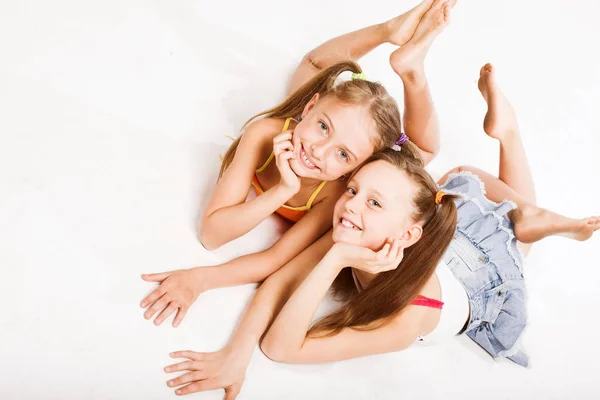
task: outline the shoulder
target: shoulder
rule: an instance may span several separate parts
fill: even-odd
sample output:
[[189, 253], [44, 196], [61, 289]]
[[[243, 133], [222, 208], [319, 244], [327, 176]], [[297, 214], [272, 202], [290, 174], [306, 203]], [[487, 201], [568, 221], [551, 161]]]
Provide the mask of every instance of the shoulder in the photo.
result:
[[341, 196], [345, 192], [346, 188], [346, 180], [341, 178], [334, 181], [328, 181], [323, 187], [316, 198], [314, 204], [320, 203], [324, 201], [331, 203], [335, 203]]
[[262, 118], [249, 123], [240, 138], [239, 149], [247, 150], [254, 149], [258, 149], [258, 153], [254, 150], [256, 157], [260, 160], [265, 160], [273, 150], [273, 138], [279, 134], [286, 120], [279, 118]]
[[281, 118], [262, 118], [252, 122], [248, 124], [242, 136], [256, 138], [268, 138], [272, 139], [277, 134], [281, 133], [283, 127], [285, 123], [285, 119]]

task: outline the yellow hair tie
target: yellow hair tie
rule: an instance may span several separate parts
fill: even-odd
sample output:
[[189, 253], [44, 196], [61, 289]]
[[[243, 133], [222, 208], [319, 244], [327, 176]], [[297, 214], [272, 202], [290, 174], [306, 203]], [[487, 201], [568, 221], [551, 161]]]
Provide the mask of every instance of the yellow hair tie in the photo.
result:
[[435, 202], [438, 205], [440, 205], [442, 201], [443, 197], [448, 193], [446, 193], [442, 191], [438, 191], [436, 195]]
[[367, 78], [364, 72], [359, 72], [361, 73], [353, 73], [352, 76], [352, 80], [358, 79], [359, 80], [367, 80]]

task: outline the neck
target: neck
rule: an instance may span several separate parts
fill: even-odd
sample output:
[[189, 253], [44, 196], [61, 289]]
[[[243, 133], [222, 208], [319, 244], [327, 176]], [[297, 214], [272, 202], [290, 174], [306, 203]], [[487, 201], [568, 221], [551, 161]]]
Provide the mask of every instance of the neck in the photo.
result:
[[355, 276], [358, 284], [359, 289], [363, 289], [367, 287], [378, 275], [379, 274], [373, 274], [354, 268], [352, 268], [353, 273]]
[[300, 180], [301, 186], [304, 188], [313, 188], [318, 186], [318, 185], [323, 181], [312, 178], [307, 178], [301, 177]]

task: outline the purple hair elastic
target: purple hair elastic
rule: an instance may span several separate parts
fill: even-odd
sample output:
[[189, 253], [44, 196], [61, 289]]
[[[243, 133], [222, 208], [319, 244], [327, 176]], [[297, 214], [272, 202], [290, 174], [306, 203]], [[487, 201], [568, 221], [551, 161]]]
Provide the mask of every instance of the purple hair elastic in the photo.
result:
[[395, 144], [392, 148], [392, 149], [397, 151], [401, 151], [401, 146], [409, 140], [409, 138], [405, 133], [401, 133], [401, 134], [399, 138], [395, 143]]
[[401, 146], [409, 140], [409, 138], [405, 133], [401, 133], [401, 134], [399, 138], [396, 142], [396, 145]]

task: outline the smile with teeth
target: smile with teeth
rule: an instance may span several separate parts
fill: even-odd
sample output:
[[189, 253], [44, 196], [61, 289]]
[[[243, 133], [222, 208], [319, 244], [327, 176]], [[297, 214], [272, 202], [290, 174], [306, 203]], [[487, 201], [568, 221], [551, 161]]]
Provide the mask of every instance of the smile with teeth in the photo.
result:
[[300, 154], [300, 158], [301, 158], [305, 166], [310, 169], [318, 169], [318, 167], [313, 164], [309, 159], [304, 149], [305, 148], [301, 148]]
[[358, 230], [362, 230], [350, 221], [343, 218], [343, 217], [341, 218], [340, 219], [340, 224], [345, 227], [351, 229]]

